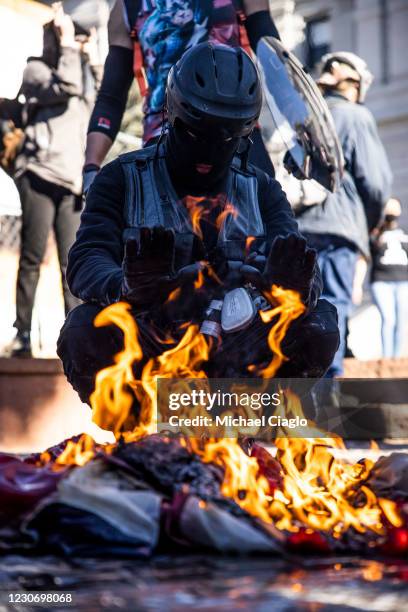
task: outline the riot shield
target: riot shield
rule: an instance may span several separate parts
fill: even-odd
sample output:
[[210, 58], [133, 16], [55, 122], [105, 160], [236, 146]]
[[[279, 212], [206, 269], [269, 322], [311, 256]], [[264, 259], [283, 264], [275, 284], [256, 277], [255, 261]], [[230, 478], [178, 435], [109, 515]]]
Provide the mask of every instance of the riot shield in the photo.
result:
[[278, 134], [286, 149], [284, 160], [285, 168], [300, 180], [313, 179], [331, 193], [338, 188], [343, 172], [344, 162], [341, 146], [338, 140], [333, 120], [328, 106], [311, 76], [306, 72], [297, 58], [285, 49], [279, 41], [271, 37], [263, 37], [257, 45], [257, 61], [261, 75], [266, 106], [274, 129]]

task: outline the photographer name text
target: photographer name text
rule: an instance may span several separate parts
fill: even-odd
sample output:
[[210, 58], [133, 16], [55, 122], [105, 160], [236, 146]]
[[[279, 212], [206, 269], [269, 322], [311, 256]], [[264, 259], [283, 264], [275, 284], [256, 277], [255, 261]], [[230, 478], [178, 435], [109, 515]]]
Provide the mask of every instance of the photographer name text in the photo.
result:
[[264, 415], [254, 418], [242, 415], [234, 416], [229, 414], [227, 415], [218, 415], [214, 417], [198, 415], [191, 418], [181, 415], [173, 415], [169, 417], [168, 424], [172, 427], [212, 427], [214, 426], [232, 429], [233, 428], [269, 427], [294, 429], [298, 427], [304, 427], [308, 426], [308, 419], [297, 416], [292, 418], [287, 418], [277, 415], [272, 415], [268, 416]]

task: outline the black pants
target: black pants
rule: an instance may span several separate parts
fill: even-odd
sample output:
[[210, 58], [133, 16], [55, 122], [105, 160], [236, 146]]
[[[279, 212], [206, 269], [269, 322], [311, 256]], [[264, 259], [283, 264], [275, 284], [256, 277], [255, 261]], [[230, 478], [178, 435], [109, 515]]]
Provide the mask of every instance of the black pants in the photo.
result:
[[[82, 304], [70, 312], [61, 331], [57, 346], [57, 352], [63, 363], [65, 374], [83, 402], [89, 403], [89, 397], [94, 389], [96, 375], [98, 371], [113, 363], [113, 356], [123, 349], [123, 334], [119, 328], [113, 325], [96, 328], [93, 324], [95, 317], [104, 308], [95, 304]], [[335, 307], [325, 300], [319, 300], [316, 309], [291, 325], [282, 345], [283, 351], [289, 359], [278, 372], [279, 376], [288, 378], [307, 377], [318, 378], [324, 375], [331, 362], [339, 344], [339, 334]], [[248, 365], [270, 361], [270, 352], [267, 345], [268, 326], [258, 320], [249, 328], [228, 336], [210, 361], [206, 372], [208, 376], [217, 378], [246, 377]], [[137, 318], [141, 346], [146, 361], [151, 357], [156, 356], [169, 349], [169, 345], [160, 344], [160, 329], [141, 318]]]
[[61, 273], [65, 310], [66, 314], [81, 302], [73, 297], [68, 288], [65, 277], [69, 249], [73, 242], [79, 225], [80, 213], [74, 210], [76, 196], [67, 189], [44, 180], [33, 173], [27, 172], [17, 180], [22, 207], [22, 220], [21, 249], [17, 281], [16, 302], [17, 317], [14, 326], [21, 332], [31, 330], [31, 323], [34, 300], [40, 272], [40, 267], [45, 254], [49, 232], [53, 227], [55, 234]]

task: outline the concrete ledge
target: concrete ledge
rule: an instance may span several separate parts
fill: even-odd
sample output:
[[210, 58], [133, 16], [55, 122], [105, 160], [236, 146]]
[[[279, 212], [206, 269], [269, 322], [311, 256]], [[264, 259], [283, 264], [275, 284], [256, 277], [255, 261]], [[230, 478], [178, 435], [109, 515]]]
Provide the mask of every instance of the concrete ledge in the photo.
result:
[[364, 361], [349, 358], [344, 360], [344, 378], [408, 378], [408, 358], [370, 360]]
[[58, 359], [43, 359], [31, 358], [27, 359], [19, 358], [4, 358], [0, 358], [0, 377], [6, 375], [34, 375], [63, 374], [63, 369], [61, 361]]
[[[12, 359], [0, 358], [0, 452], [29, 452], [42, 450], [70, 436], [87, 431], [95, 433], [95, 425], [91, 423], [91, 411], [79, 398], [67, 381], [64, 375], [61, 362], [57, 359]], [[363, 361], [348, 358], [345, 362], [345, 378], [371, 378], [378, 379], [391, 378], [408, 379], [408, 359]], [[400, 404], [400, 399], [396, 397], [387, 389], [385, 395], [374, 384], [373, 393], [377, 402], [384, 402], [385, 406], [378, 403], [373, 409], [377, 418], [385, 420], [385, 430], [389, 436], [397, 430], [400, 436], [408, 437], [408, 421], [405, 417], [408, 407]], [[368, 415], [362, 415], [366, 423]], [[389, 405], [395, 400], [394, 406]], [[404, 389], [407, 381], [403, 385]]]
[[66, 438], [89, 429], [91, 418], [91, 411], [87, 406], [83, 405], [78, 396], [66, 380], [61, 363], [58, 359], [34, 359], [1, 358], [0, 363], [0, 451], [11, 452], [30, 452], [36, 450], [42, 450]]

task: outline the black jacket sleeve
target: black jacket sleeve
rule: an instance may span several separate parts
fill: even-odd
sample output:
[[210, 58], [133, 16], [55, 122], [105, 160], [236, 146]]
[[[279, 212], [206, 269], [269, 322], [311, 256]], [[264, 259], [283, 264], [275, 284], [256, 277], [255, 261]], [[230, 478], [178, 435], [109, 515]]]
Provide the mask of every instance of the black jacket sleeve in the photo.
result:
[[381, 219], [384, 205], [391, 194], [392, 174], [386, 153], [380, 139], [374, 118], [366, 107], [354, 104], [354, 126], [352, 143], [353, 147], [349, 154], [350, 168], [356, 187], [364, 206], [369, 231], [375, 228]]
[[[267, 246], [270, 246], [277, 235], [284, 236], [294, 233], [300, 235], [299, 229], [291, 207], [284, 192], [281, 187], [280, 183], [263, 172], [257, 170], [261, 215], [265, 225]], [[322, 292], [322, 281], [319, 268], [316, 265], [316, 272], [308, 306], [309, 310], [315, 307]]]
[[119, 130], [125, 109], [130, 87], [133, 80], [133, 54], [132, 50], [119, 46], [111, 45], [105, 63], [102, 83], [99, 91], [94, 109], [89, 124], [88, 132], [101, 132], [105, 134], [114, 141]]
[[115, 160], [104, 167], [95, 179], [89, 191], [85, 208], [81, 217], [81, 224], [77, 234], [76, 240], [69, 253], [67, 272], [67, 279], [71, 292], [76, 296], [86, 302], [97, 302], [103, 305], [114, 303], [120, 299], [121, 287], [123, 276], [122, 271], [123, 247], [122, 234], [124, 226], [123, 217], [124, 194], [125, 189], [123, 172], [119, 161]]

